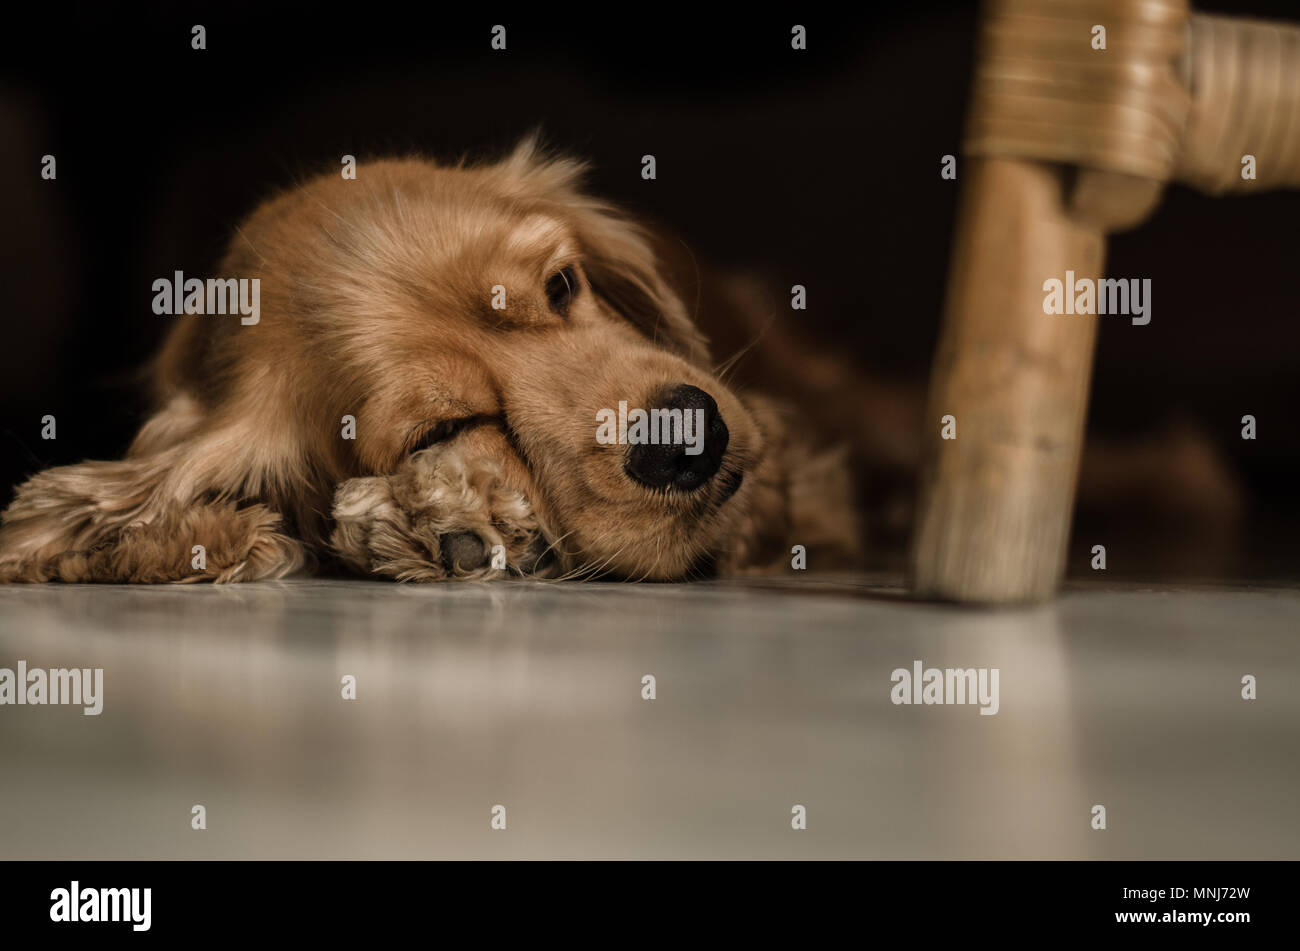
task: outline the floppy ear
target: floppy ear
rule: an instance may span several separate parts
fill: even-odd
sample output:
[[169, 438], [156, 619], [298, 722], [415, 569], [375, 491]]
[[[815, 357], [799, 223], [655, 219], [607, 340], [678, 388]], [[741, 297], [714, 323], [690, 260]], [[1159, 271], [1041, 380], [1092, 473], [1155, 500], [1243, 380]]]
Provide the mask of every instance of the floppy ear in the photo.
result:
[[176, 442], [175, 413], [165, 410], [145, 425], [129, 457], [120, 461], [93, 461], [45, 470], [21, 485], [0, 523], [0, 582], [157, 582], [234, 581], [283, 576], [301, 567], [307, 558], [303, 546], [280, 531], [282, 518], [262, 504], [246, 504], [220, 488], [221, 478], [228, 478], [229, 445], [190, 433]]
[[681, 299], [666, 280], [661, 264], [640, 227], [616, 217], [612, 211], [602, 209], [597, 211], [587, 210], [578, 216], [579, 237], [585, 249], [584, 268], [594, 293], [656, 343], [675, 351], [697, 366], [707, 366], [709, 361], [708, 341], [691, 320]]
[[507, 181], [515, 183], [518, 196], [523, 200], [542, 198], [558, 206], [558, 214], [574, 227], [584, 255], [583, 266], [594, 293], [654, 342], [676, 352], [697, 366], [707, 367], [709, 360], [708, 341], [692, 320], [679, 295], [672, 289], [646, 230], [617, 209], [582, 193], [578, 185], [585, 165], [570, 159], [544, 157], [540, 152], [535, 135], [525, 138], [500, 167]]

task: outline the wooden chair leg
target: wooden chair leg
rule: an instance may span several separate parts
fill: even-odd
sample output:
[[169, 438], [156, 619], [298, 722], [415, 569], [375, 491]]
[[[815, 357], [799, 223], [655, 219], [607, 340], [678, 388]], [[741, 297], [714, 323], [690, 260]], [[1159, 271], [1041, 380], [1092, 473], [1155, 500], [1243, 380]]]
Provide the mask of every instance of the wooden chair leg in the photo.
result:
[[1017, 159], [973, 158], [965, 161], [966, 191], [958, 222], [945, 315], [932, 376], [927, 418], [926, 448], [912, 556], [915, 592], [923, 596], [986, 603], [1034, 601], [1051, 598], [1063, 574], [1082, 439], [1097, 322], [1095, 317], [1045, 315], [1043, 282], [1051, 276], [1064, 281], [1067, 269], [1079, 277], [1101, 278], [1105, 245], [1103, 228], [1083, 223], [1069, 213], [1066, 176], [1059, 166]]
[[1215, 194], [1300, 184], [1300, 27], [1190, 14], [1187, 0], [986, 0], [966, 138], [963, 191], [944, 318], [932, 379], [912, 565], [917, 594], [988, 604], [1051, 598], [1063, 575], [1098, 318], [1044, 313], [1044, 281], [1102, 277], [1106, 233], [1136, 225], [1154, 208], [1164, 182], [1174, 178]]

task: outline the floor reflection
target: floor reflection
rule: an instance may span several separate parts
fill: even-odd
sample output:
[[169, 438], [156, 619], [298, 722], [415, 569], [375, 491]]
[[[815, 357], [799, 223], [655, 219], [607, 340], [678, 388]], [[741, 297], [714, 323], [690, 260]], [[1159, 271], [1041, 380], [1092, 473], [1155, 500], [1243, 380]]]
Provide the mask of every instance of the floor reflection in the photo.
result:
[[[795, 584], [617, 585], [478, 584], [435, 586], [309, 581], [222, 587], [147, 588], [62, 586], [0, 588], [0, 665], [104, 667], [104, 713], [91, 718], [70, 707], [0, 706], [0, 857], [330, 857], [1297, 857], [1300, 841], [1291, 811], [1299, 789], [1300, 595], [1296, 591], [1100, 590], [1070, 593], [1050, 608], [990, 612], [908, 602], [895, 581], [850, 577]], [[974, 705], [895, 705], [890, 672], [918, 661], [935, 668], [999, 668], [999, 713], [982, 717]], [[1260, 680], [1259, 700], [1240, 699], [1240, 677], [1253, 671]], [[190, 829], [191, 806], [207, 807], [208, 829]], [[490, 829], [490, 809], [507, 806], [507, 831]], [[790, 829], [793, 805], [807, 807], [807, 830]], [[1106, 805], [1107, 830], [1091, 829], [1091, 808]], [[357, 700], [342, 699], [342, 678], [355, 677]], [[655, 676], [655, 700], [641, 699], [645, 675]]]

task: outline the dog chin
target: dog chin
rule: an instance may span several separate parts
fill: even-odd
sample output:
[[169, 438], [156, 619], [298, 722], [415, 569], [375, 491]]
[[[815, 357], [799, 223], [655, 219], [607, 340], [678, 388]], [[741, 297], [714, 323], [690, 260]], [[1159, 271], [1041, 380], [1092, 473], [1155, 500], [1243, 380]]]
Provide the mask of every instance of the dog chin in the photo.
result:
[[729, 563], [741, 528], [746, 524], [751, 502], [744, 479], [740, 476], [714, 490], [713, 497], [687, 511], [665, 514], [660, 530], [637, 538], [637, 546], [603, 552], [590, 550], [580, 558], [561, 558], [564, 575], [572, 578], [593, 580], [672, 582], [714, 577]]

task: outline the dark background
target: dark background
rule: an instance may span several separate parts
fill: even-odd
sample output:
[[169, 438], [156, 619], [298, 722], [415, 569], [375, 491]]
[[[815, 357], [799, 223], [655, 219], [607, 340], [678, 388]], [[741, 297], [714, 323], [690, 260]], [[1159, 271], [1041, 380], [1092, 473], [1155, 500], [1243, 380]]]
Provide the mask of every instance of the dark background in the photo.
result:
[[[974, 3], [917, 1], [860, 12], [789, 10], [717, 14], [633, 4], [600, 12], [561, 7], [517, 14], [500, 7], [449, 13], [444, 5], [269, 8], [236, 2], [185, 14], [150, 4], [125, 14], [90, 6], [7, 20], [0, 46], [0, 482], [8, 487], [46, 466], [120, 455], [148, 410], [139, 372], [166, 329], [150, 309], [152, 280], [178, 269], [195, 276], [211, 273], [236, 222], [266, 196], [314, 172], [338, 169], [340, 156], [417, 151], [442, 158], [499, 153], [536, 127], [552, 147], [591, 160], [590, 190], [676, 229], [702, 261], [761, 273], [776, 286], [808, 285], [810, 309], [797, 317], [878, 380], [922, 384], [928, 374], [945, 281], [958, 184], [939, 179], [940, 156], [959, 152], [976, 20]], [[1173, 572], [1265, 575], [1294, 574], [1300, 467], [1300, 338], [1295, 291], [1300, 194], [1213, 199], [1172, 187], [1152, 221], [1111, 241], [1109, 274], [1153, 279], [1153, 320], [1146, 328], [1102, 321], [1089, 439], [1159, 449], [1161, 434], [1182, 426], [1207, 441], [1245, 500], [1245, 521], [1231, 562], [1181, 562], [1177, 540], [1164, 544]], [[1200, 3], [1202, 9], [1296, 18], [1293, 2]], [[1250, 412], [1260, 421], [1257, 441], [1241, 441], [1239, 417]], [[640, 180], [640, 155], [657, 155], [658, 181]], [[790, 50], [790, 26], [808, 27], [809, 50]], [[490, 28], [507, 26], [508, 51], [490, 50]], [[40, 179], [40, 157], [57, 156], [58, 180]], [[58, 440], [40, 439], [40, 418], [57, 416]], [[190, 27], [207, 26], [207, 50], [191, 50]], [[1117, 513], [1089, 512], [1081, 516], [1116, 529]]]

